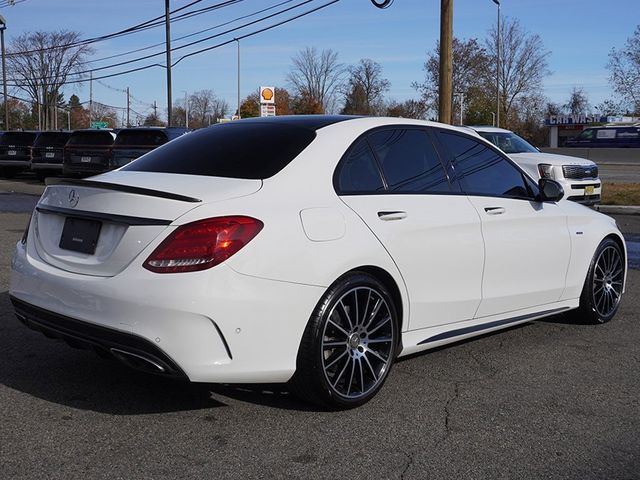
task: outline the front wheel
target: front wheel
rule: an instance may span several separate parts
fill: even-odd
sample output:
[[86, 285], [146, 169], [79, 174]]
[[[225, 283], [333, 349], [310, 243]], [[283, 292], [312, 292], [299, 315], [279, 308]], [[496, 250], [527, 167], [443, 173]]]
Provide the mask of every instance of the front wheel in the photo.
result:
[[595, 253], [590, 266], [580, 299], [580, 305], [575, 314], [575, 318], [584, 323], [599, 324], [609, 322], [615, 315], [621, 301], [625, 270], [624, 255], [618, 243], [608, 237], [600, 243]]
[[399, 337], [398, 320], [394, 303], [385, 286], [374, 277], [365, 273], [355, 272], [346, 275], [337, 281], [325, 294], [313, 313], [305, 331], [298, 356], [298, 368], [291, 382], [293, 392], [311, 402], [334, 408], [349, 408], [365, 404], [379, 391], [388, 375], [396, 355]]

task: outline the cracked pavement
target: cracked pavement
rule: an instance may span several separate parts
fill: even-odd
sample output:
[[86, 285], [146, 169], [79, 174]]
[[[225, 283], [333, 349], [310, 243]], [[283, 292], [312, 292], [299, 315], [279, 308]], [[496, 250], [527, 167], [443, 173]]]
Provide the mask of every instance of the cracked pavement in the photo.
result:
[[[294, 399], [281, 387], [238, 388], [224, 385], [188, 385], [141, 374], [52, 340], [23, 327], [13, 316], [7, 294], [9, 261], [13, 244], [21, 237], [28, 213], [0, 213], [0, 479], [50, 478], [55, 479], [267, 478], [496, 479], [640, 479], [640, 270], [630, 270], [626, 294], [616, 319], [603, 326], [575, 325], [563, 317], [553, 317], [397, 361], [384, 388], [372, 402], [356, 410], [328, 413]], [[618, 220], [625, 233], [640, 233], [640, 220], [624, 218]]]

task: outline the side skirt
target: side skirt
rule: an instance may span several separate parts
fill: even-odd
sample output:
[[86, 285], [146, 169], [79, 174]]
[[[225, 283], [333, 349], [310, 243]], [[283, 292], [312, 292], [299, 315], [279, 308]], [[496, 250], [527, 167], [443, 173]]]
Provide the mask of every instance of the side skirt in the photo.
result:
[[556, 307], [541, 311], [532, 312], [515, 316], [507, 317], [491, 320], [487, 318], [428, 328], [415, 331], [404, 332], [403, 337], [404, 348], [399, 356], [404, 356], [444, 345], [505, 328], [567, 311], [578, 306], [578, 299], [572, 302], [563, 302]]

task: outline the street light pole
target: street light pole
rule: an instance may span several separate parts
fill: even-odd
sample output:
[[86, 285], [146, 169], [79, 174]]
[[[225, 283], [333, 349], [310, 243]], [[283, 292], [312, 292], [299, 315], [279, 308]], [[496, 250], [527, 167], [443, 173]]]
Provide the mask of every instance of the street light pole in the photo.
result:
[[497, 24], [496, 47], [496, 127], [500, 127], [500, 0], [492, 0], [497, 6]]
[[172, 93], [171, 70], [171, 62], [170, 17], [170, 0], [165, 0], [165, 26], [166, 48], [167, 90], [167, 126], [172, 126]]
[[0, 41], [1, 45], [2, 65], [3, 88], [4, 104], [4, 110], [5, 122], [4, 129], [9, 130], [9, 117], [8, 100], [7, 91], [6, 68], [6, 58], [4, 38], [4, 32], [6, 29], [6, 22], [3, 16], [0, 16]]

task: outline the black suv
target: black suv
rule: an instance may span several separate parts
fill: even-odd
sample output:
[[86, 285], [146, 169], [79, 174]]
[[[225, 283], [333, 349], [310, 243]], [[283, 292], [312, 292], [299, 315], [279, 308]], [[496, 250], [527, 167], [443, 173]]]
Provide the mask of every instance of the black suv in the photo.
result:
[[34, 144], [32, 152], [31, 170], [35, 173], [38, 178], [42, 180], [46, 177], [61, 173], [63, 168], [64, 150], [65, 145], [72, 133], [71, 131], [45, 131], [40, 134]]
[[109, 169], [109, 165], [111, 156], [111, 148], [117, 134], [112, 130], [103, 129], [105, 130], [88, 129], [74, 131], [69, 138], [64, 148], [64, 153], [63, 172], [65, 176], [87, 176], [99, 174]]
[[39, 133], [35, 131], [7, 131], [0, 138], [0, 175], [9, 178], [13, 176], [20, 171], [29, 169], [31, 163], [32, 147]]
[[138, 127], [119, 130], [112, 149], [112, 154], [111, 169], [118, 168], [129, 163], [144, 154], [188, 132], [188, 130], [184, 128], [171, 127], [167, 128], [159, 127]]

